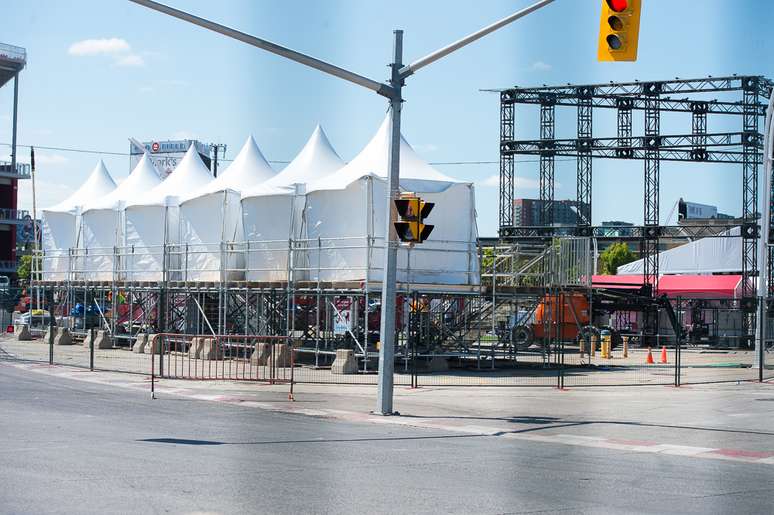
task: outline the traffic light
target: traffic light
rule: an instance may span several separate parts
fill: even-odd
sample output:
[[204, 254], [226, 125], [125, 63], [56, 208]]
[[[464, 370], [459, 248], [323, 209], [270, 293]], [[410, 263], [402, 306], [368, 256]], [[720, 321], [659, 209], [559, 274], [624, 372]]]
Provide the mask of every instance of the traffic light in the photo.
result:
[[641, 0], [603, 0], [600, 23], [598, 54], [598, 61], [636, 61], [637, 55], [641, 8]]
[[422, 243], [428, 238], [434, 227], [423, 223], [425, 218], [428, 217], [435, 204], [433, 203], [424, 201], [412, 193], [401, 194], [401, 198], [393, 200], [400, 220], [393, 223], [399, 239], [404, 242], [415, 243]]

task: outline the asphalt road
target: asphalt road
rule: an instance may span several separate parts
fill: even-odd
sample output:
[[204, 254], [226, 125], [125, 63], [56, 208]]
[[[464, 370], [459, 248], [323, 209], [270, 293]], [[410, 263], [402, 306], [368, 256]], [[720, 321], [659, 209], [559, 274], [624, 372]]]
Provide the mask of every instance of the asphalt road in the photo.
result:
[[376, 424], [357, 424], [179, 398], [150, 399], [145, 393], [36, 374], [0, 364], [0, 513], [526, 513], [562, 511], [576, 513], [770, 513], [774, 484], [774, 466], [541, 443]]

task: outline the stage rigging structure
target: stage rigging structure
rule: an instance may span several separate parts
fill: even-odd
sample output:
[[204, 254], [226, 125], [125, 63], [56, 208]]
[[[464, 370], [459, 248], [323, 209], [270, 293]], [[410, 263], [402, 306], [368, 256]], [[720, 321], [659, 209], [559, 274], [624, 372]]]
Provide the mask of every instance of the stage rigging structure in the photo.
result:
[[[765, 115], [765, 101], [771, 94], [774, 83], [763, 76], [734, 76], [599, 84], [508, 88], [500, 91], [500, 172], [499, 237], [505, 242], [548, 240], [567, 233], [604, 239], [617, 239], [622, 232], [639, 242], [644, 265], [643, 283], [657, 295], [659, 252], [659, 243], [662, 238], [728, 237], [729, 231], [718, 232], [718, 225], [666, 226], [660, 224], [659, 197], [662, 162], [720, 163], [741, 165], [742, 199], [741, 221], [729, 222], [729, 228], [740, 225], [742, 242], [742, 307], [746, 314], [746, 334], [753, 337], [757, 300], [755, 282], [758, 276], [758, 240], [761, 236], [758, 206], [759, 172], [762, 166], [763, 137], [761, 120]], [[643, 225], [635, 228], [595, 227], [592, 223], [592, 174], [594, 158], [634, 160], [643, 161]], [[519, 226], [514, 217], [516, 158], [523, 155], [539, 157], [540, 224], [536, 226]], [[555, 161], [557, 157], [574, 158], [576, 162], [577, 225], [568, 229], [554, 225]], [[518, 139], [517, 130], [525, 121], [516, 117], [518, 105], [539, 106], [539, 139]], [[576, 138], [556, 138], [556, 108], [575, 108], [577, 115]], [[615, 135], [592, 133], [594, 114], [600, 110], [616, 110], [617, 131]], [[671, 113], [690, 115], [690, 132], [671, 134], [662, 132], [662, 115]], [[714, 132], [708, 130], [710, 116], [736, 119], [738, 130]], [[774, 268], [774, 253], [769, 245], [766, 258], [769, 276]], [[634, 135], [634, 120], [639, 115], [643, 120], [643, 134]], [[769, 202], [774, 202], [774, 190], [767, 193]]]

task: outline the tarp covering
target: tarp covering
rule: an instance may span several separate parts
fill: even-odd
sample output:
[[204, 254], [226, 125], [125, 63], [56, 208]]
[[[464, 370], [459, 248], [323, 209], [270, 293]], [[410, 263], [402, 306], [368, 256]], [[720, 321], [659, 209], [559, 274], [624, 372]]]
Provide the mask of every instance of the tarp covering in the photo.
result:
[[[658, 280], [658, 294], [665, 294], [670, 297], [703, 298], [741, 298], [742, 275], [691, 275], [663, 275]], [[637, 289], [643, 282], [643, 275], [594, 275], [592, 282], [594, 287], [599, 288], [626, 289]]]
[[79, 226], [81, 211], [84, 205], [96, 198], [105, 196], [115, 189], [116, 185], [109, 173], [102, 160], [100, 160], [84, 183], [71, 195], [65, 200], [54, 206], [43, 210], [42, 237], [42, 246], [45, 254], [42, 264], [42, 271], [43, 279], [48, 281], [69, 279], [68, 275], [70, 267], [70, 249], [77, 248], [78, 238], [77, 230]]
[[[659, 253], [659, 264], [658, 269], [660, 274], [699, 274], [722, 273], [739, 273], [742, 269], [742, 244], [740, 236], [740, 229], [737, 227], [725, 232], [723, 237], [706, 237]], [[618, 267], [617, 275], [644, 274], [644, 260], [641, 259]]]
[[[288, 269], [289, 241], [303, 239], [302, 228], [302, 215], [305, 203], [304, 196], [305, 185], [328, 176], [343, 167], [344, 163], [333, 148], [322, 128], [318, 125], [304, 147], [285, 169], [270, 180], [260, 186], [243, 191], [242, 198], [245, 238], [248, 242], [247, 262], [248, 266], [247, 279], [253, 281], [273, 281], [286, 280]], [[293, 279], [302, 280], [307, 274], [299, 271]]]
[[124, 217], [125, 272], [127, 280], [146, 281], [158, 281], [163, 279], [165, 252], [167, 261], [166, 269], [170, 271], [166, 279], [179, 279], [181, 266], [179, 240], [179, 200], [188, 197], [210, 182], [212, 176], [192, 145], [173, 172], [163, 181], [140, 199], [127, 202]]
[[[326, 281], [377, 281], [382, 279], [383, 251], [385, 243], [387, 188], [386, 182], [389, 144], [390, 122], [388, 117], [372, 139], [355, 159], [339, 171], [308, 186], [304, 218], [311, 249], [306, 253], [310, 279]], [[476, 251], [475, 197], [472, 184], [459, 182], [437, 171], [421, 159], [401, 136], [400, 161], [400, 189], [418, 194], [436, 205], [426, 223], [435, 225], [434, 231], [426, 242], [411, 249], [401, 247], [398, 260], [398, 281], [410, 283], [451, 284], [474, 284], [478, 282], [478, 262]], [[314, 245], [315, 239], [321, 242], [319, 252]]]
[[185, 244], [181, 249], [184, 253], [183, 280], [216, 281], [227, 279], [241, 279], [244, 266], [243, 232], [240, 194], [243, 190], [257, 187], [276, 174], [264, 157], [252, 136], [250, 136], [230, 166], [220, 175], [180, 205], [180, 241]]
[[109, 194], [101, 198], [96, 198], [84, 206], [81, 223], [82, 229], [82, 243], [80, 247], [86, 251], [79, 251], [83, 256], [82, 278], [94, 280], [111, 280], [114, 269], [114, 247], [123, 246], [123, 209], [127, 202], [137, 201], [162, 182], [160, 175], [151, 158], [145, 153], [125, 181]]

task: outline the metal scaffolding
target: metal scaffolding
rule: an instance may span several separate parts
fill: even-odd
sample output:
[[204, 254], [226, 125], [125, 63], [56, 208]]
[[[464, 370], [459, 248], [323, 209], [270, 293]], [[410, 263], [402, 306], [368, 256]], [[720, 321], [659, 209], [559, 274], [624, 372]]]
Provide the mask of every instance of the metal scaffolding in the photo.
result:
[[[499, 236], [506, 242], [545, 240], [553, 237], [574, 235], [626, 240], [639, 242], [644, 265], [644, 285], [651, 285], [656, 295], [660, 243], [662, 239], [710, 237], [719, 236], [718, 225], [662, 226], [660, 222], [659, 200], [661, 163], [671, 161], [702, 163], [727, 163], [742, 165], [742, 218], [728, 227], [741, 226], [743, 291], [742, 307], [749, 313], [746, 319], [748, 334], [752, 334], [755, 323], [755, 280], [758, 276], [757, 241], [761, 234], [758, 219], [758, 173], [762, 158], [762, 136], [760, 132], [760, 120], [766, 109], [760, 98], [769, 98], [774, 82], [761, 76], [735, 76], [659, 81], [513, 88], [500, 91], [501, 109]], [[591, 222], [592, 164], [594, 158], [643, 160], [644, 170], [643, 224], [639, 227], [594, 227]], [[539, 226], [521, 227], [514, 218], [515, 178], [515, 158], [519, 155], [539, 156], [541, 215]], [[554, 160], [558, 156], [575, 158], [577, 163], [576, 192], [579, 211], [575, 227], [558, 227], [553, 223], [554, 183]], [[540, 139], [518, 139], [516, 135], [516, 105], [534, 105], [540, 108]], [[555, 137], [556, 107], [574, 107], [577, 111], [577, 138], [561, 139]], [[594, 109], [616, 109], [618, 133], [614, 136], [594, 136], [592, 129]], [[685, 113], [691, 115], [691, 133], [662, 134], [662, 116], [666, 113]], [[741, 117], [741, 130], [712, 132], [708, 130], [708, 116]], [[643, 112], [643, 134], [633, 135], [633, 111]], [[768, 255], [768, 267], [774, 268], [774, 255]], [[770, 202], [774, 202], [774, 190], [769, 192]]]

